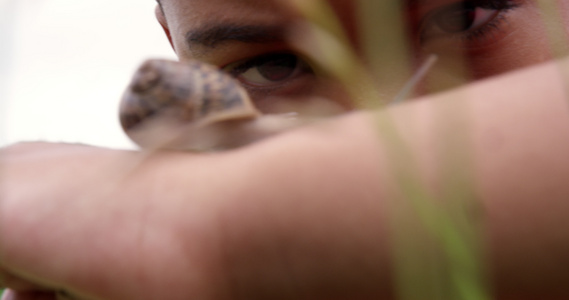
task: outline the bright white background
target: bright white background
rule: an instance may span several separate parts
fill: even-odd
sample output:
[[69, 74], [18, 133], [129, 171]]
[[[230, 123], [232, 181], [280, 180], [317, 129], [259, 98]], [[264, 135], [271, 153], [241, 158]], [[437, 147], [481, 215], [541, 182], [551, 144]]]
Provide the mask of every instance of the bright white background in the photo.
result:
[[119, 99], [133, 72], [145, 58], [154, 57], [176, 58], [154, 16], [155, 1], [151, 0], [0, 0], [0, 146], [20, 141], [37, 140], [59, 142], [81, 143], [118, 148], [133, 148], [131, 144], [122, 132], [117, 117]]

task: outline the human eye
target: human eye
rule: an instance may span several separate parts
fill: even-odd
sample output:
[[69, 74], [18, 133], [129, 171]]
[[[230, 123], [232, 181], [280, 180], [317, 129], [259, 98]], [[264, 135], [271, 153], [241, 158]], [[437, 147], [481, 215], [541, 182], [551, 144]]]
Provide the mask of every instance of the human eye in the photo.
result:
[[228, 65], [222, 68], [224, 70], [241, 82], [246, 88], [253, 89], [273, 89], [287, 85], [306, 76], [311, 76], [314, 74], [311, 67], [301, 58], [294, 53], [274, 53], [266, 54], [242, 60]]
[[502, 25], [507, 22], [507, 14], [512, 10], [520, 6], [519, 1], [511, 0], [466, 0], [452, 3], [436, 8], [429, 12], [421, 19], [419, 27], [419, 43], [422, 48], [431, 48], [437, 50], [444, 50], [442, 46], [454, 48], [463, 48], [484, 46], [484, 42], [489, 42], [491, 38], [497, 38], [502, 29]]
[[342, 93], [334, 93], [334, 88], [329, 88], [329, 81], [319, 73], [318, 75], [304, 57], [293, 52], [278, 51], [252, 55], [247, 58], [238, 60], [232, 63], [221, 65], [221, 69], [238, 80], [247, 91], [253, 102], [262, 113], [285, 113], [294, 112], [299, 113], [310, 110], [314, 99], [327, 99], [331, 106], [335, 107], [339, 105], [349, 107], [347, 103], [342, 102], [343, 99], [335, 99]]

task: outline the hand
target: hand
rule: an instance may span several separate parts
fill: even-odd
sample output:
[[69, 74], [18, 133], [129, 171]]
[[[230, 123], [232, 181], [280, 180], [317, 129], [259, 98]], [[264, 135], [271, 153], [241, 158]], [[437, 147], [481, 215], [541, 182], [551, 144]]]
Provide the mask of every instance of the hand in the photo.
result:
[[[165, 152], [146, 157], [141, 153], [109, 150], [75, 145], [41, 144], [24, 144], [4, 149], [0, 156], [3, 175], [0, 228], [0, 265], [6, 274], [17, 277], [22, 284], [3, 282], [17, 291], [62, 290], [79, 299], [197, 299], [307, 297], [325, 289], [324, 297], [345, 295], [352, 300], [359, 292], [363, 297], [388, 291], [387, 266], [382, 265], [387, 254], [382, 244], [383, 212], [378, 196], [376, 165], [371, 163], [376, 155], [371, 129], [348, 137], [345, 129], [317, 127], [289, 134], [237, 151], [205, 155]], [[337, 161], [338, 154], [348, 152], [371, 158], [358, 164]], [[363, 183], [372, 188], [349, 188]], [[347, 118], [341, 123], [353, 123], [354, 119]]]

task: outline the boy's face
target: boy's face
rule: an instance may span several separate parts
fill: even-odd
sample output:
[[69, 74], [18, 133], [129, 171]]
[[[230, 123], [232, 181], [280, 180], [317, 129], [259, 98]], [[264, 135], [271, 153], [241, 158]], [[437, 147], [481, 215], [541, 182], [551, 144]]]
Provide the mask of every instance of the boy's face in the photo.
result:
[[[268, 100], [278, 97], [303, 99], [309, 97], [341, 98], [342, 94], [331, 81], [316, 74], [310, 61], [302, 58], [302, 54], [293, 50], [285, 33], [299, 18], [295, 12], [283, 3], [290, 0], [160, 0], [163, 14], [158, 10], [158, 18], [166, 30], [177, 54], [182, 61], [193, 59], [203, 60], [223, 68], [240, 80], [250, 93], [253, 99], [261, 109], [271, 113], [277, 110]], [[465, 76], [470, 80], [479, 79], [550, 59], [552, 55], [551, 43], [536, 0], [380, 0], [385, 1], [403, 1], [411, 60], [415, 65], [431, 53], [437, 54], [439, 59], [431, 74], [447, 74], [438, 77], [438, 83], [430, 85], [431, 91], [457, 84], [452, 79]], [[359, 42], [358, 9], [355, 0], [326, 0], [334, 9], [350, 39], [355, 50], [363, 48]], [[561, 17], [569, 16], [566, 0], [560, 0], [558, 9]], [[554, 35], [565, 36], [564, 26], [560, 23]], [[383, 24], [378, 19], [378, 27]], [[400, 82], [392, 84], [400, 87]]]

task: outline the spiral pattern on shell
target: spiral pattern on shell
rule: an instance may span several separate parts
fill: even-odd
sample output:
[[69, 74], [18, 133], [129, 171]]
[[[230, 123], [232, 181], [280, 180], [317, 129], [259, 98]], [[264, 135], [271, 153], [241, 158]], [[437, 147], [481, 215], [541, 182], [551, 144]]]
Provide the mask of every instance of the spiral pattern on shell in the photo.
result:
[[212, 66], [198, 61], [184, 62], [178, 62], [166, 60], [147, 60], [136, 72], [122, 99], [120, 110], [120, 123], [127, 134], [148, 120], [160, 117], [164, 117], [184, 123], [209, 123], [242, 118], [253, 118], [260, 115], [244, 90], [235, 79]]

